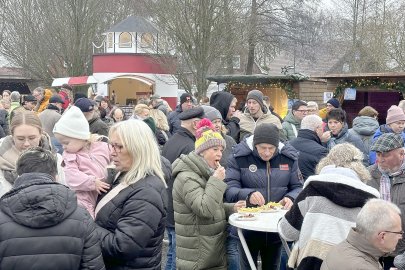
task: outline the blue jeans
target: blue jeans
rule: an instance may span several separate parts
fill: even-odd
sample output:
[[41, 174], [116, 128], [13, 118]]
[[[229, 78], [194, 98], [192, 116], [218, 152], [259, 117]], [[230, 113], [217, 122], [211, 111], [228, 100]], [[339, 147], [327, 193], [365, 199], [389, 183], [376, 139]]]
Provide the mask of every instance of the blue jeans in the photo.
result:
[[167, 254], [167, 260], [165, 270], [176, 270], [176, 238], [175, 229], [170, 227], [166, 227], [169, 243]]
[[[279, 270], [287, 270], [288, 256], [286, 251], [283, 246], [281, 249], [280, 266]], [[288, 245], [290, 249], [290, 251], [293, 243], [294, 242], [287, 242]]]
[[242, 270], [240, 263], [240, 261], [244, 258], [242, 257], [241, 256], [241, 252], [245, 252], [243, 250], [239, 250], [240, 241], [239, 238], [233, 235], [228, 235], [227, 240], [226, 249], [227, 247], [227, 262], [228, 266], [227, 269], [230, 270]]

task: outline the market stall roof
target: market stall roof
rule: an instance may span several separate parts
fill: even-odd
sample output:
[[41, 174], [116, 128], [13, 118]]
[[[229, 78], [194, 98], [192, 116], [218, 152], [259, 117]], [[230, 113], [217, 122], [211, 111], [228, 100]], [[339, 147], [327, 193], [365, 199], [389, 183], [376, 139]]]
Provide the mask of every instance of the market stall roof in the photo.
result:
[[258, 74], [254, 75], [217, 75], [207, 76], [206, 79], [212, 81], [214, 81], [218, 83], [225, 83], [233, 81], [241, 82], [246, 83], [263, 83], [276, 80], [280, 80], [295, 81], [304, 80], [308, 79], [308, 77], [302, 74], [297, 74], [277, 76], [273, 76]]
[[140, 81], [150, 86], [154, 84], [155, 82], [151, 79], [144, 76], [142, 76], [134, 74], [114, 74], [112, 75], [107, 77], [101, 78], [98, 75], [99, 82], [102, 83], [106, 83], [113, 80], [118, 79], [131, 79]]
[[368, 78], [372, 77], [389, 78], [396, 78], [401, 77], [401, 78], [405, 77], [405, 72], [385, 72], [381, 73], [353, 73], [333, 74], [315, 75], [311, 75], [314, 77], [328, 79], [334, 79], [334, 78], [338, 79], [342, 78], [345, 79]]
[[92, 76], [81, 76], [77, 77], [71, 77], [59, 78], [55, 78], [52, 83], [52, 87], [62, 86], [63, 84], [76, 85], [80, 85], [93, 84], [97, 83], [97, 80]]

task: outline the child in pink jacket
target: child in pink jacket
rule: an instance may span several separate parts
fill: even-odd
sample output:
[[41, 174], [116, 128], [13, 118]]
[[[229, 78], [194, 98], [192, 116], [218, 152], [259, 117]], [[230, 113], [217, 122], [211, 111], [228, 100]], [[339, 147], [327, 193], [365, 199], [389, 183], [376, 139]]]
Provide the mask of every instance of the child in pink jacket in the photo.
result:
[[108, 144], [97, 140], [97, 135], [91, 135], [89, 129], [89, 124], [82, 112], [78, 107], [72, 106], [69, 110], [64, 113], [53, 129], [56, 139], [60, 142], [64, 150], [63, 154], [65, 179], [67, 185], [76, 192], [78, 203], [88, 210], [93, 219], [98, 194], [105, 192], [110, 188], [110, 185], [104, 182], [107, 177], [107, 166], [110, 162], [110, 154]]

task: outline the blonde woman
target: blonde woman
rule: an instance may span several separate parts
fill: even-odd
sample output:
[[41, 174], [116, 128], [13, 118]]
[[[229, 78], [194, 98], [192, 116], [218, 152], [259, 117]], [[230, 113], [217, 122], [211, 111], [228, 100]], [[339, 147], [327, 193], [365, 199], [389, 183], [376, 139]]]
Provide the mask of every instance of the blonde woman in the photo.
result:
[[110, 191], [101, 199], [96, 208], [96, 222], [98, 226], [104, 261], [107, 269], [160, 269], [162, 245], [166, 219], [167, 197], [166, 185], [164, 179], [159, 151], [151, 129], [141, 120], [132, 120], [118, 123], [112, 126], [109, 133], [111, 156], [117, 172]]
[[158, 143], [162, 146], [166, 143], [170, 136], [169, 127], [166, 115], [160, 110], [158, 109], [151, 109], [149, 113], [149, 116], [154, 120], [156, 127], [156, 136]]
[[149, 106], [148, 106], [144, 104], [139, 104], [134, 107], [133, 116], [130, 118], [143, 120], [149, 117], [150, 110]]
[[[17, 113], [13, 118], [10, 124], [10, 129], [11, 135], [5, 137], [1, 140], [0, 149], [0, 196], [11, 189], [17, 176], [16, 169], [16, 162], [21, 152], [32, 147], [40, 147], [47, 150], [51, 150], [51, 144], [49, 136], [43, 132], [41, 122], [38, 116], [33, 112], [26, 111]], [[64, 184], [64, 174], [60, 167], [61, 159], [59, 154], [58, 157], [59, 158], [58, 165], [58, 177], [57, 181]]]
[[350, 228], [354, 227], [357, 215], [368, 199], [379, 197], [379, 192], [365, 183], [371, 177], [367, 169], [362, 163], [363, 155], [361, 151], [351, 144], [343, 143], [335, 146], [326, 157], [319, 162], [316, 170], [318, 175], [311, 176], [305, 181], [304, 188], [298, 196], [289, 212], [279, 221], [279, 234], [288, 241], [296, 241], [287, 265], [292, 268], [303, 269], [319, 270], [323, 261], [331, 248], [344, 240], [349, 232]]

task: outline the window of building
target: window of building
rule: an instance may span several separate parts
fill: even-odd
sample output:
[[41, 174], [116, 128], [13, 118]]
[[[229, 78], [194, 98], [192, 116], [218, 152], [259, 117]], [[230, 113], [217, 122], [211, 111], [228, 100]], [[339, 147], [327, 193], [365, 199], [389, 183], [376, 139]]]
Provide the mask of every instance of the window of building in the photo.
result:
[[119, 36], [119, 47], [122, 48], [131, 48], [132, 46], [132, 35], [128, 32], [122, 32]]
[[113, 48], [113, 32], [112, 34], [111, 32], [107, 34], [107, 47], [109, 48]]
[[141, 36], [141, 47], [144, 48], [148, 47], [152, 47], [154, 39], [152, 34], [148, 33], [143, 33]]

